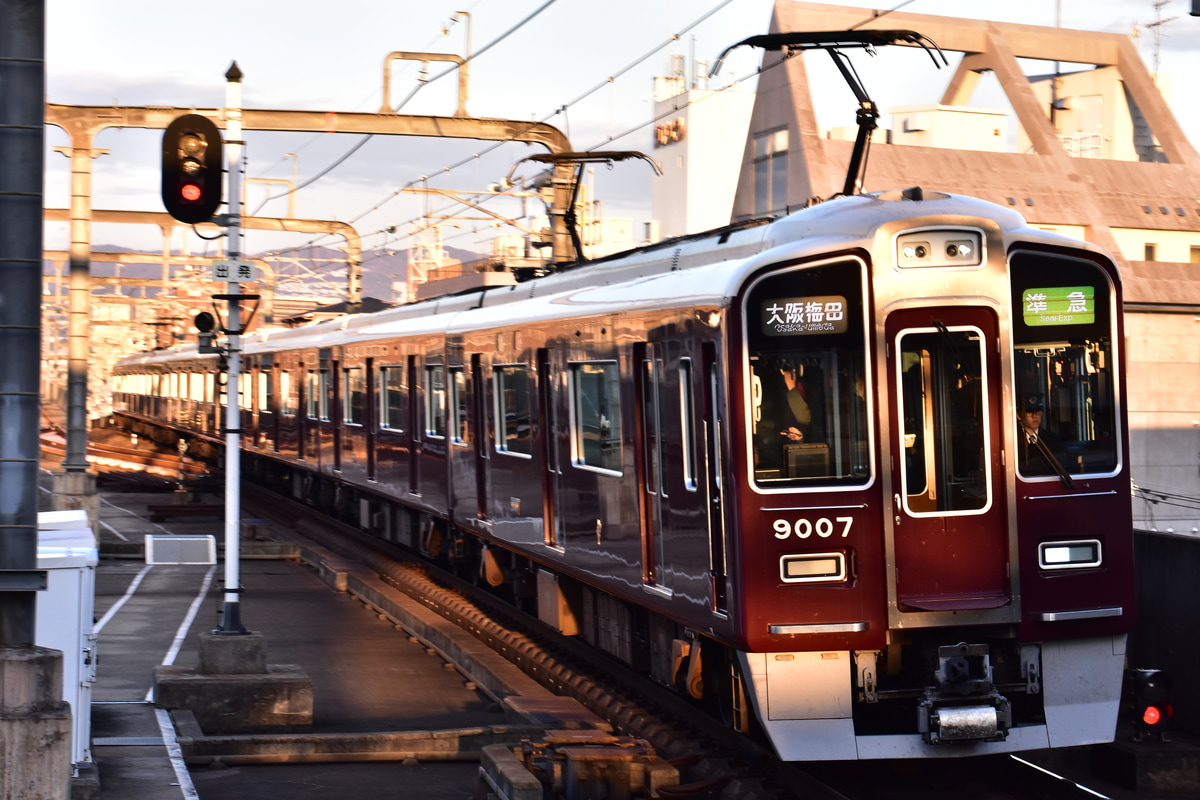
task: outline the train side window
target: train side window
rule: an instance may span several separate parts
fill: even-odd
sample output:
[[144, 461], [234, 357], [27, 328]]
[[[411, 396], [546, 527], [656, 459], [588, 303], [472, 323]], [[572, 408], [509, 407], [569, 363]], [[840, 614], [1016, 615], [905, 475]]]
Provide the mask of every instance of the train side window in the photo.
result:
[[[1110, 279], [1097, 263], [1042, 253], [1017, 252], [1011, 260], [1015, 413], [1025, 418], [1012, 421], [1016, 436], [1018, 472], [1027, 477], [1055, 476], [1060, 466], [1068, 474], [1106, 474], [1118, 469], [1118, 417], [1116, 409], [1115, 297]], [[1031, 446], [1034, 438], [1024, 431], [1030, 421], [1037, 421], [1038, 438], [1045, 447]], [[1027, 416], [1029, 411], [1041, 411], [1034, 417]]]
[[279, 380], [280, 384], [280, 410], [283, 415], [293, 416], [297, 413], [298, 407], [298, 382], [293, 382], [291, 372], [285, 369], [280, 372]]
[[572, 401], [571, 405], [572, 459], [575, 466], [599, 470], [620, 476], [623, 470], [622, 439], [620, 411], [620, 382], [618, 364], [614, 362], [576, 362], [568, 365]]
[[405, 384], [405, 368], [401, 366], [385, 366], [380, 369], [379, 385], [381, 414], [380, 421], [381, 428], [399, 432], [404, 432], [408, 414], [407, 409], [407, 392]]
[[328, 420], [329, 409], [328, 398], [328, 387], [329, 383], [327, 370], [310, 370], [307, 375], [307, 415], [309, 419]]
[[450, 370], [451, 379], [449, 388], [450, 392], [449, 412], [451, 416], [449, 428], [451, 433], [451, 439], [454, 443], [462, 445], [469, 443], [469, 413], [465, 371], [461, 366]]
[[343, 370], [344, 390], [344, 422], [348, 424], [361, 425], [365, 422], [365, 377], [364, 370], [360, 367], [350, 367]]
[[495, 418], [499, 427], [495, 450], [511, 455], [532, 458], [532, 425], [528, 368], [524, 364], [497, 366], [494, 370], [495, 392]]
[[425, 433], [427, 437], [436, 438], [445, 438], [447, 428], [447, 400], [445, 367], [441, 365], [430, 365], [426, 367], [425, 420]]
[[693, 493], [698, 490], [697, 477], [697, 459], [695, 413], [693, 385], [693, 363], [691, 358], [682, 358], [679, 363], [680, 399], [680, 413], [683, 459], [683, 480], [685, 488]]
[[263, 369], [258, 374], [258, 390], [257, 394], [258, 404], [258, 410], [261, 412], [268, 412], [272, 410], [273, 400], [272, 391], [272, 375], [269, 370]]
[[319, 372], [319, 382], [320, 396], [318, 414], [320, 419], [327, 422], [330, 418], [331, 399], [333, 392], [333, 387], [330, 378], [330, 373], [328, 369], [321, 369]]

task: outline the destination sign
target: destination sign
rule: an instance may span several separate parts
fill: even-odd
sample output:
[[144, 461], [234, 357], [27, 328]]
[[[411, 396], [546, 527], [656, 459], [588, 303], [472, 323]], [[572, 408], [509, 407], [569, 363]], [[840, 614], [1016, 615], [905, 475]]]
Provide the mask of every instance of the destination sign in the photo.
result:
[[809, 297], [775, 298], [763, 302], [760, 310], [763, 333], [769, 336], [782, 336], [842, 333], [847, 330], [846, 301], [843, 296], [814, 296]]
[[1048, 326], [1089, 324], [1095, 321], [1095, 296], [1094, 287], [1088, 286], [1033, 288], [1025, 290], [1022, 294], [1023, 320], [1027, 326]]

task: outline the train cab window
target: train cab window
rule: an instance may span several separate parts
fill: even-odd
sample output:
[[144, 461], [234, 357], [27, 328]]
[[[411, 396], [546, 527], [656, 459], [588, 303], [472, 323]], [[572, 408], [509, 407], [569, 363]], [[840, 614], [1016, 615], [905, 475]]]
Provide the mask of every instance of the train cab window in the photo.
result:
[[379, 389], [380, 395], [380, 407], [382, 411], [380, 422], [382, 428], [395, 431], [403, 432], [408, 413], [407, 402], [407, 389], [405, 385], [405, 368], [401, 366], [385, 366], [380, 369]]
[[617, 362], [577, 362], [569, 364], [571, 404], [572, 460], [576, 466], [621, 475], [623, 467], [620, 407], [620, 380]]
[[445, 438], [447, 430], [447, 396], [445, 367], [441, 365], [431, 365], [426, 367], [425, 422], [425, 433], [427, 437]]
[[449, 410], [451, 415], [449, 428], [452, 441], [457, 444], [465, 444], [469, 442], [469, 412], [465, 370], [461, 367], [450, 369], [451, 382], [449, 387], [450, 395]]
[[1025, 477], [1111, 473], [1118, 467], [1115, 361], [1113, 319], [1114, 295], [1109, 277], [1095, 263], [1038, 253], [1015, 253], [1011, 262], [1014, 362], [1015, 427], [1018, 472]]
[[748, 454], [755, 483], [760, 489], [863, 485], [870, 479], [869, 410], [872, 398], [866, 368], [866, 337], [863, 294], [864, 268], [860, 261], [842, 261], [818, 266], [788, 268], [758, 278], [746, 293], [743, 306], [745, 336], [746, 426], [751, 444]]
[[897, 336], [899, 400], [904, 456], [901, 466], [905, 488], [905, 509], [913, 515], [976, 512], [989, 508], [990, 462], [986, 450], [986, 422], [989, 418], [982, 368], [984, 335], [976, 328], [949, 328], [944, 326], [904, 330]]
[[532, 457], [532, 424], [528, 368], [524, 365], [496, 366], [494, 370], [495, 392], [495, 417], [500, 428], [496, 440], [497, 451], [523, 457]]
[[366, 381], [364, 371], [361, 367], [352, 367], [343, 369], [344, 389], [345, 394], [344, 405], [344, 422], [348, 424], [361, 425], [365, 422], [365, 403]]

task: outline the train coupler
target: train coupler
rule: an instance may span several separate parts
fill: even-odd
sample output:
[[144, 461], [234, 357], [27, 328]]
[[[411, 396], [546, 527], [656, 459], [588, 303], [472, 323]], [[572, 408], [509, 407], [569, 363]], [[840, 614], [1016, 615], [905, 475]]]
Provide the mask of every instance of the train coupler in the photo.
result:
[[974, 741], [1004, 741], [1012, 724], [1011, 702], [995, 691], [987, 645], [960, 644], [938, 648], [939, 667], [934, 674], [936, 685], [926, 689], [926, 697], [918, 704], [918, 730], [928, 744]]

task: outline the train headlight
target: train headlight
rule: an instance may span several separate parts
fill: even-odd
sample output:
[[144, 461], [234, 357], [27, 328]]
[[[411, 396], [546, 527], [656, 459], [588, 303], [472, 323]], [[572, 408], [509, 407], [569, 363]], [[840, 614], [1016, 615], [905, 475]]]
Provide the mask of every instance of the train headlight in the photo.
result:
[[903, 233], [898, 236], [896, 242], [896, 265], [901, 268], [927, 268], [948, 267], [952, 268], [977, 267], [983, 265], [983, 238], [980, 232], [968, 229], [927, 229], [919, 232]]
[[1102, 548], [1099, 540], [1091, 539], [1087, 540], [1069, 540], [1040, 542], [1038, 550], [1040, 568], [1046, 570], [1057, 570], [1075, 568], [1096, 567], [1102, 565]]

